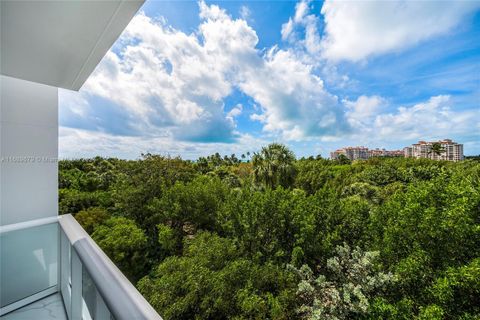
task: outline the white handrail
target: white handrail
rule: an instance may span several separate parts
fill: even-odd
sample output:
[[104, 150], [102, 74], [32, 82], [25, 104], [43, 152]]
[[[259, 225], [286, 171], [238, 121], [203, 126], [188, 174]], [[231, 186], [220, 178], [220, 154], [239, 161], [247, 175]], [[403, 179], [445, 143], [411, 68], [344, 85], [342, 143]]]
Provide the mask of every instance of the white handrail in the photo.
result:
[[73, 251], [78, 257], [81, 264], [87, 271], [109, 310], [116, 320], [163, 320], [154, 309], [142, 295], [137, 290], [118, 268], [102, 250], [90, 237], [72, 215], [69, 214], [61, 216], [59, 223], [70, 244]]
[[54, 216], [50, 217], [38, 219], [13, 224], [9, 224], [4, 226], [0, 226], [0, 234], [17, 230], [26, 229], [32, 227], [44, 225], [56, 222], [58, 222], [58, 216]]

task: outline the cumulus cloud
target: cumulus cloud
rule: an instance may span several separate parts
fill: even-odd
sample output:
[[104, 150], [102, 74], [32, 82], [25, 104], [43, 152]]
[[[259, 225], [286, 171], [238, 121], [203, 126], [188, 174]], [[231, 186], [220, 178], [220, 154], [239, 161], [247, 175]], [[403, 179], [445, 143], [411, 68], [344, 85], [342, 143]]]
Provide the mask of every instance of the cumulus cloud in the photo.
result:
[[348, 131], [349, 127], [344, 114], [344, 110], [336, 97], [325, 90], [322, 79], [312, 73], [312, 66], [307, 65], [297, 59], [291, 51], [280, 50], [273, 48], [267, 52], [263, 68], [257, 69], [247, 69], [242, 72], [243, 80], [240, 84], [240, 88], [260, 105], [263, 112], [252, 116], [252, 120], [260, 120], [264, 125], [264, 130], [270, 132], [280, 132], [285, 139], [297, 140], [313, 136], [328, 136], [342, 134]]
[[333, 61], [344, 60], [359, 61], [371, 56], [399, 50], [407, 48], [429, 38], [447, 33], [462, 21], [465, 15], [480, 7], [480, 3], [476, 1], [407, 1], [403, 0], [389, 1], [338, 1], [326, 0], [322, 7], [321, 12], [324, 16], [325, 26], [325, 33], [320, 44], [323, 57]]
[[[214, 40], [210, 45], [206, 40], [205, 45], [220, 46], [224, 49], [223, 56], [225, 63], [235, 61], [232, 67], [233, 71], [230, 78], [232, 84], [259, 104], [262, 112], [250, 118], [263, 122], [265, 132], [279, 135], [285, 139], [296, 140], [310, 136], [333, 135], [346, 132], [348, 127], [343, 108], [338, 102], [336, 97], [325, 90], [323, 82], [314, 72], [313, 67], [300, 59], [291, 50], [279, 50], [276, 46], [262, 54], [255, 47], [259, 40], [254, 33], [244, 32], [241, 43], [232, 42], [232, 33], [236, 34], [242, 30], [250, 30], [245, 20], [233, 20], [223, 12], [221, 14], [214, 8], [214, 14], [207, 14], [213, 17], [199, 27], [206, 38]], [[304, 8], [297, 6], [298, 16], [294, 19], [302, 19], [302, 15], [307, 11], [307, 3]], [[225, 56], [225, 52], [235, 52], [234, 56]]]
[[[246, 46], [251, 46], [251, 41], [256, 41], [256, 35], [245, 23], [229, 20], [232, 25], [213, 25], [211, 18], [226, 17], [225, 12], [216, 6], [208, 7], [201, 3], [201, 15], [205, 20], [199, 31], [204, 43], [202, 44], [198, 36], [193, 34], [188, 35], [164, 25], [162, 21], [156, 21], [142, 14], [136, 16], [122, 37], [127, 44], [120, 54], [109, 52], [85, 86], [85, 94], [97, 96], [110, 100], [122, 108], [127, 113], [134, 115], [134, 123], [141, 130], [152, 135], [167, 129], [175, 136], [181, 139], [216, 141], [225, 141], [234, 137], [233, 126], [230, 120], [226, 118], [222, 99], [230, 94], [233, 85], [227, 79], [230, 66], [227, 61], [237, 54], [241, 55]], [[222, 37], [231, 37], [233, 43], [231, 48], [224, 48], [216, 28], [221, 28]], [[246, 36], [250, 42], [244, 42]]]
[[425, 137], [443, 137], [470, 134], [479, 128], [480, 110], [476, 109], [472, 110], [454, 111], [452, 108], [452, 100], [450, 96], [446, 95], [433, 96], [426, 102], [416, 104], [410, 107], [401, 107], [394, 113], [379, 114], [375, 119], [374, 124], [374, 128], [379, 135], [386, 138], [415, 139]]
[[213, 143], [197, 142], [194, 144], [184, 141], [176, 141], [167, 136], [163, 137], [159, 136], [154, 137], [150, 136], [121, 136], [103, 132], [96, 132], [88, 130], [71, 128], [63, 126], [59, 128], [59, 143], [61, 147], [59, 151], [59, 158], [66, 158], [94, 157], [99, 155], [107, 157], [117, 157], [129, 159], [136, 159], [143, 153], [147, 153], [160, 154], [166, 156], [177, 156], [181, 155], [184, 159], [196, 159], [200, 156], [204, 156], [212, 154], [219, 151], [225, 154], [236, 154], [256, 151], [257, 146], [266, 145], [268, 141], [253, 137], [247, 134], [240, 135], [236, 144], [226, 143]]
[[[123, 46], [119, 52], [109, 51], [82, 90], [80, 99], [67, 94], [63, 95], [64, 115], [70, 113], [63, 123], [70, 126], [87, 128], [100, 127], [107, 132], [120, 134], [137, 133], [155, 136], [169, 134], [175, 139], [198, 141], [219, 142], [234, 141], [237, 137], [233, 118], [226, 113], [223, 99], [230, 94], [234, 85], [234, 72], [244, 64], [250, 63], [249, 59], [258, 58], [255, 47], [258, 41], [255, 31], [242, 19], [234, 20], [222, 9], [215, 5], [208, 6], [202, 0], [199, 4], [202, 21], [196, 33], [189, 34], [173, 29], [163, 19], [155, 20], [142, 13], [135, 16], [120, 39]], [[98, 126], [92, 126], [97, 120], [99, 111], [91, 109], [89, 105], [102, 100], [96, 108], [108, 108], [111, 114], [119, 113], [129, 115], [122, 119], [118, 118]], [[109, 125], [116, 120], [122, 123], [121, 127], [130, 129], [118, 131], [118, 125]], [[70, 114], [76, 110], [83, 110], [83, 114]]]
[[[155, 152], [188, 155], [204, 155], [219, 148], [228, 152], [265, 142], [238, 131], [237, 120], [248, 118], [263, 125], [264, 138], [286, 141], [313, 140], [330, 141], [344, 137], [359, 138], [374, 134], [378, 139], [419, 138], [438, 132], [447, 136], [454, 133], [463, 134], [472, 127], [478, 129], [478, 111], [453, 111], [451, 98], [447, 96], [436, 96], [425, 102], [388, 112], [388, 101], [384, 97], [363, 95], [354, 100], [341, 100], [326, 89], [324, 80], [342, 87], [352, 84], [352, 80], [338, 72], [334, 64], [320, 65], [300, 54], [297, 45], [303, 46], [313, 56], [330, 57], [328, 52], [335, 52], [337, 58], [356, 60], [357, 56], [347, 56], [339, 44], [341, 31], [349, 34], [351, 25], [359, 24], [361, 33], [373, 32], [372, 39], [377, 39], [377, 33], [384, 32], [383, 37], [390, 38], [384, 29], [389, 29], [378, 21], [360, 22], [372, 9], [362, 2], [353, 2], [352, 7], [363, 7], [352, 13], [340, 4], [326, 2], [321, 10], [325, 17], [326, 36], [320, 38], [318, 29], [319, 17], [311, 13], [312, 5], [308, 0], [302, 0], [296, 6], [295, 14], [282, 28], [282, 37], [294, 45], [290, 49], [270, 48], [257, 48], [259, 40], [257, 34], [244, 18], [234, 19], [221, 7], [199, 2], [200, 25], [193, 33], [187, 34], [168, 25], [165, 19], [154, 19], [141, 13], [134, 18], [120, 39], [120, 46], [108, 52], [80, 93], [60, 92], [61, 107], [60, 122], [62, 126], [60, 142], [65, 156], [76, 156], [81, 150], [85, 156], [98, 153], [131, 157], [144, 152]], [[363, 57], [385, 50], [393, 50], [397, 45], [381, 45], [367, 38], [365, 48], [373, 46], [380, 50], [374, 52], [363, 48], [346, 50]], [[237, 91], [251, 100], [251, 104], [225, 105], [228, 97]], [[332, 29], [336, 22], [336, 14], [349, 18], [344, 31]], [[456, 16], [464, 16], [468, 6], [455, 5]], [[402, 39], [406, 26], [389, 39], [395, 43]], [[406, 18], [402, 15], [391, 21], [393, 30]], [[436, 11], [435, 16], [453, 25], [456, 20], [444, 18]], [[412, 13], [411, 3], [404, 3], [402, 8]]]
[[[310, 9], [311, 0], [301, 0], [296, 4], [294, 17], [289, 18], [288, 22], [282, 25], [281, 34], [283, 40], [287, 40], [292, 43], [296, 43], [298, 45], [304, 46], [309, 54], [318, 54], [320, 49], [320, 37], [318, 29], [319, 19], [315, 14], [310, 14], [311, 8]], [[303, 36], [299, 33], [303, 30]]]
[[379, 1], [341, 1], [325, 0], [320, 12], [323, 16], [324, 28], [323, 34], [319, 33], [320, 16], [312, 11], [311, 0], [300, 0], [296, 6], [295, 14], [282, 27], [281, 34], [283, 39], [302, 47], [314, 58], [336, 62], [341, 60], [360, 61], [372, 56], [405, 49], [429, 38], [447, 33], [460, 23], [465, 16], [479, 8], [479, 1], [409, 1], [401, 0]]
[[[347, 116], [353, 129], [350, 135], [345, 137], [358, 143], [368, 142], [374, 145], [388, 145], [390, 141], [410, 143], [416, 140], [425, 139], [437, 139], [461, 136], [465, 145], [473, 149], [478, 148], [478, 132], [480, 132], [480, 110], [476, 109], [472, 110], [456, 111], [452, 110], [453, 101], [450, 96], [441, 95], [432, 97], [426, 101], [409, 106], [402, 106], [391, 112], [384, 111], [388, 106], [388, 102], [385, 98], [377, 96], [361, 96], [354, 101], [343, 100], [347, 110]], [[167, 135], [163, 136], [126, 136], [62, 126], [59, 131], [60, 157], [65, 158], [92, 157], [98, 155], [128, 158], [136, 158], [142, 153], [147, 152], [174, 156], [181, 155], [186, 158], [191, 159], [221, 151], [226, 154], [254, 151], [260, 146], [269, 143], [269, 139], [264, 139], [241, 133], [236, 144], [197, 142], [193, 145], [187, 141], [178, 141]], [[340, 140], [337, 136], [324, 136], [317, 140], [326, 143]], [[236, 115], [242, 107], [238, 106], [232, 109]], [[258, 116], [260, 120], [264, 120], [262, 116]]]
[[248, 6], [244, 5], [242, 5], [240, 9], [240, 15], [242, 19], [246, 20], [250, 19], [251, 13], [251, 11]]
[[242, 113], [243, 107], [241, 104], [237, 104], [233, 109], [228, 112], [227, 116], [233, 118], [237, 117], [238, 116]]
[[432, 96], [429, 100], [410, 106], [402, 106], [391, 112], [384, 111], [388, 106], [387, 99], [377, 96], [360, 96], [356, 101], [343, 101], [348, 109], [347, 116], [354, 130], [353, 137], [362, 140], [367, 138], [371, 140], [384, 141], [394, 140], [399, 141], [405, 141], [418, 139], [441, 138], [456, 136], [467, 137], [474, 134], [480, 130], [480, 109], [470, 109], [459, 111], [452, 110], [453, 102], [451, 97], [447, 95]]
[[358, 129], [364, 130], [369, 128], [374, 117], [381, 111], [381, 107], [386, 105], [386, 100], [379, 96], [368, 96], [362, 95], [354, 101], [344, 100], [343, 102], [347, 109], [347, 117], [352, 126]]
[[[258, 38], [256, 33], [244, 19], [234, 19], [223, 9], [216, 5], [207, 5], [203, 0], [199, 4], [201, 22], [196, 33], [187, 34], [168, 26], [164, 20], [151, 18], [142, 13], [138, 14], [129, 25], [119, 41], [124, 44], [120, 51], [109, 51], [82, 90], [82, 102], [84, 114], [71, 115], [63, 124], [73, 127], [93, 129], [91, 124], [100, 131], [116, 134], [143, 134], [151, 136], [169, 136], [178, 140], [213, 142], [231, 142], [238, 138], [235, 119], [241, 109], [235, 108], [229, 113], [225, 111], [224, 99], [236, 88], [259, 104], [261, 113], [257, 119], [262, 121], [266, 132], [290, 139], [321, 135], [333, 135], [348, 129], [348, 124], [337, 98], [325, 90], [322, 80], [314, 74], [312, 67], [301, 60], [289, 50], [280, 50], [275, 47], [265, 52], [257, 48]], [[110, 125], [97, 120], [102, 118], [102, 109], [114, 114], [126, 114], [129, 116], [114, 118], [118, 123]], [[305, 8], [297, 6], [298, 13], [294, 21], [304, 19], [308, 4], [304, 3]], [[72, 105], [76, 101], [67, 95], [65, 105], [70, 107], [70, 114], [81, 107]], [[83, 102], [90, 101], [102, 99], [98, 110], [93, 110]]]

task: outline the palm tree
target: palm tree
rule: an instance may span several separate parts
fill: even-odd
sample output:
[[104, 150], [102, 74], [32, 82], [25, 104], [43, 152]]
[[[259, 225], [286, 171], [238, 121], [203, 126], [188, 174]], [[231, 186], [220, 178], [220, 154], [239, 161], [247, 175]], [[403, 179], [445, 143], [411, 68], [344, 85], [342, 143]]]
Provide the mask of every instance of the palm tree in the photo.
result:
[[446, 151], [445, 150], [445, 149], [440, 143], [436, 142], [434, 143], [433, 143], [429, 151], [428, 152], [429, 155], [435, 155], [439, 156]]
[[258, 183], [262, 183], [268, 188], [272, 189], [278, 186], [289, 187], [292, 185], [295, 175], [295, 168], [294, 166], [295, 156], [292, 151], [282, 144], [274, 143], [262, 148], [260, 152], [254, 154], [252, 158], [254, 179]]
[[249, 163], [251, 159], [250, 157], [250, 153], [248, 150], [246, 153], [246, 158], [247, 158], [246, 162]]
[[337, 158], [338, 163], [342, 165], [346, 164], [350, 164], [351, 162], [351, 161], [348, 157], [343, 154], [340, 154]]

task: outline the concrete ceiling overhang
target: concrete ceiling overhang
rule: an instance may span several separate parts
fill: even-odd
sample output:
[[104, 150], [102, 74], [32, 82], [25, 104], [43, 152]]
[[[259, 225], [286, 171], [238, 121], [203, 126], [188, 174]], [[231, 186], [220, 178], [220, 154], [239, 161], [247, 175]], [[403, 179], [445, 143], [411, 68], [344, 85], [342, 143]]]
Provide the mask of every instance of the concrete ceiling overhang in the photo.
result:
[[0, 0], [0, 73], [4, 75], [54, 86], [78, 91], [109, 49], [125, 28], [141, 6], [145, 0], [102, 0], [98, 1], [86, 0], [19, 1], [7, 0]]

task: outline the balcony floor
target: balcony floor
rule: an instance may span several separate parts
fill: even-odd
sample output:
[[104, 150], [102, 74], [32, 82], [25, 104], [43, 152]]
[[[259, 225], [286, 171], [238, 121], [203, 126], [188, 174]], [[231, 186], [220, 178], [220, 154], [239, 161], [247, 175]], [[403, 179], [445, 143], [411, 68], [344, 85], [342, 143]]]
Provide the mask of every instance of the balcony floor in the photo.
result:
[[67, 316], [66, 314], [61, 296], [59, 293], [56, 293], [34, 302], [21, 308], [11, 312], [1, 317], [0, 316], [1, 320], [37, 320], [42, 319], [48, 320], [50, 319], [67, 320]]

